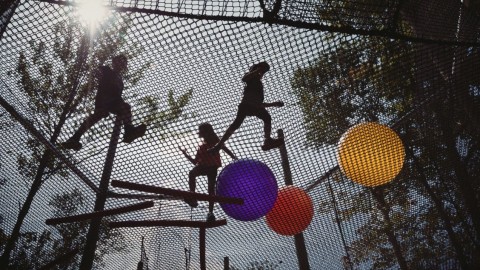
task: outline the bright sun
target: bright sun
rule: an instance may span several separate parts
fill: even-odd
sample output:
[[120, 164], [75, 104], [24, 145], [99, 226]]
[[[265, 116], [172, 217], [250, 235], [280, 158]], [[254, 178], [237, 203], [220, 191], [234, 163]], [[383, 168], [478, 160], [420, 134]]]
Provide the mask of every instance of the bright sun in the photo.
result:
[[90, 30], [94, 30], [97, 26], [107, 15], [107, 10], [102, 4], [103, 1], [97, 0], [84, 0], [79, 3], [78, 10], [79, 19], [83, 22], [87, 24]]

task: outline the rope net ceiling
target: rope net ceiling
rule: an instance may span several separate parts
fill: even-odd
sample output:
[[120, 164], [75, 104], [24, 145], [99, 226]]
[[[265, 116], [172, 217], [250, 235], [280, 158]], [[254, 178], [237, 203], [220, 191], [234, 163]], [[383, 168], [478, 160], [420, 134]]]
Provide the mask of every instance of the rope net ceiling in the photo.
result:
[[[480, 265], [480, 218], [479, 81], [476, 73], [479, 59], [479, 21], [476, 1], [300, 1], [180, 1], [103, 1], [108, 10], [93, 22], [91, 15], [96, 10], [83, 11], [82, 1], [8, 1], [2, 8], [0, 49], [0, 132], [2, 140], [0, 147], [0, 251], [5, 255], [6, 246], [21, 212], [28, 211], [8, 260], [11, 269], [40, 269], [54, 261], [53, 269], [79, 269], [90, 221], [48, 227], [44, 221], [49, 218], [92, 212], [103, 174], [111, 169], [111, 179], [188, 191], [188, 173], [193, 167], [178, 148], [184, 148], [193, 157], [202, 140], [197, 133], [199, 123], [209, 122], [220, 137], [234, 120], [243, 91], [242, 77], [252, 64], [267, 60], [271, 68], [263, 78], [266, 102], [284, 101], [283, 108], [267, 108], [272, 118], [273, 138], [283, 129], [293, 184], [305, 190], [313, 201], [314, 215], [311, 224], [303, 233], [310, 269], [464, 269]], [[136, 269], [138, 262], [143, 261], [143, 269], [200, 269], [199, 230], [190, 228], [160, 227], [108, 229], [102, 224], [95, 254], [94, 269]], [[228, 217], [217, 203], [214, 213], [217, 220], [227, 219], [227, 225], [206, 230], [206, 269], [224, 269], [224, 257], [229, 257], [230, 269], [299, 269], [294, 237], [281, 236], [270, 229], [264, 218], [245, 223]], [[371, 188], [352, 182], [337, 166], [338, 139], [350, 128], [362, 122], [377, 122], [390, 127], [399, 135], [405, 148], [405, 162], [398, 176], [391, 183]], [[103, 119], [82, 137], [83, 148], [77, 152], [60, 148], [94, 107], [96, 67], [111, 64], [111, 58], [120, 53], [129, 57], [123, 98], [132, 105], [133, 124], [148, 123], [146, 135], [130, 144], [122, 143], [122, 129], [112, 167], [105, 167], [110, 138], [114, 130], [115, 114]], [[182, 220], [205, 221], [209, 203], [203, 202], [193, 209], [178, 197], [151, 195], [110, 186], [104, 208], [109, 209], [147, 200], [154, 200], [153, 208], [105, 218], [105, 222], [135, 220]], [[262, 151], [263, 123], [255, 117], [248, 117], [226, 144], [238, 158], [260, 160], [271, 169], [280, 188], [286, 185], [280, 150]], [[207, 193], [207, 178], [201, 175], [197, 180], [196, 192]], [[222, 168], [233, 161], [221, 151]], [[46, 149], [50, 157], [41, 162]]]

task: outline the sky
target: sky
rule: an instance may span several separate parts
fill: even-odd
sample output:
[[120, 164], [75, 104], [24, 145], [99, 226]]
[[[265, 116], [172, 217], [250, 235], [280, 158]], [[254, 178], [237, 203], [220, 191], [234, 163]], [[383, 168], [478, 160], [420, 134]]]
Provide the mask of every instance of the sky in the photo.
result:
[[[178, 150], [179, 146], [184, 147], [193, 156], [200, 141], [196, 134], [197, 124], [207, 121], [213, 124], [218, 134], [222, 134], [234, 118], [236, 107], [241, 98], [243, 87], [241, 78], [251, 64], [260, 61], [268, 61], [272, 68], [265, 76], [266, 101], [285, 100], [286, 107], [269, 109], [272, 116], [273, 130], [280, 128], [284, 130], [295, 185], [304, 188], [335, 165], [335, 145], [319, 149], [306, 145], [301, 111], [289, 83], [295, 69], [306, 66], [313, 61], [323, 48], [330, 49], [334, 45], [323, 43], [323, 33], [266, 24], [202, 21], [170, 18], [145, 14], [135, 14], [135, 26], [126, 37], [128, 43], [143, 46], [146, 51], [129, 63], [130, 70], [137, 68], [147, 61], [154, 63], [137, 86], [126, 89], [124, 96], [130, 97], [134, 92], [157, 97], [165, 105], [166, 91], [172, 89], [177, 96], [193, 88], [193, 97], [185, 112], [190, 118], [182, 120], [168, 127], [171, 132], [182, 131], [182, 135], [162, 140], [154, 130], [148, 131], [143, 141], [129, 145], [119, 144], [111, 178], [188, 190], [187, 176], [191, 165]], [[283, 261], [279, 269], [295, 269], [296, 260], [292, 238], [277, 235], [270, 230], [263, 219], [253, 222], [238, 222], [228, 217], [228, 229], [217, 228], [207, 231], [207, 262], [210, 269], [223, 269], [223, 256], [231, 256], [231, 265], [241, 267], [250, 261], [266, 259], [265, 254], [273, 261]], [[106, 258], [107, 269], [118, 269], [120, 263], [127, 269], [134, 269], [139, 255], [139, 244], [141, 235], [146, 236], [147, 254], [153, 264], [165, 269], [180, 269], [184, 266], [182, 241], [187, 242], [191, 232], [193, 240], [198, 238], [198, 232], [187, 229], [155, 228], [140, 229], [123, 229], [132, 248], [129, 254], [116, 254]], [[14, 16], [12, 25], [19, 27], [23, 24], [30, 28], [10, 30], [0, 42], [0, 46], [10, 53], [2, 53], [0, 59], [0, 76], [14, 92], [18, 86], [6, 72], [13, 67], [19, 51], [29, 39], [49, 40], [53, 17], [42, 16], [37, 13], [44, 8], [41, 4], [33, 10], [21, 5], [18, 10], [21, 18]], [[323, 254], [310, 254], [312, 269], [341, 269], [340, 257], [343, 253], [335, 223], [329, 215], [315, 215], [311, 227], [305, 232], [308, 249], [314, 251], [322, 250]], [[262, 123], [250, 117], [227, 143], [238, 157], [262, 160], [273, 170], [280, 187], [284, 185], [279, 156], [276, 151], [262, 152]], [[51, 211], [41, 199], [76, 187], [83, 190], [92, 204], [94, 196], [77, 177], [73, 176], [65, 180], [54, 179], [47, 181], [38, 195], [27, 221], [27, 228], [35, 228], [35, 224], [41, 224]], [[191, 213], [187, 205], [177, 201], [157, 201], [154, 208], [122, 217], [136, 219], [157, 217], [189, 219]], [[79, 167], [97, 183], [102, 171], [105, 151], [99, 155], [85, 160]], [[12, 200], [21, 203], [28, 189], [10, 181], [3, 189], [2, 204]], [[1, 209], [6, 220], [1, 226], [8, 228], [14, 220], [16, 208]], [[24, 109], [16, 93], [3, 93], [20, 111]], [[198, 269], [198, 248], [195, 240], [192, 247], [192, 269]], [[73, 157], [78, 160], [87, 155], [93, 148], [93, 144], [87, 145]], [[206, 208], [194, 209], [193, 217], [201, 219], [206, 215]], [[206, 180], [199, 178], [196, 191], [206, 193]], [[107, 207], [117, 206], [130, 201], [113, 199], [107, 203]], [[111, 118], [99, 124], [101, 128], [110, 129], [112, 125]], [[12, 157], [2, 157], [2, 163], [14, 165]], [[214, 210], [217, 217], [226, 218], [219, 206]], [[46, 8], [46, 13], [53, 14], [63, 7]], [[73, 125], [70, 130], [61, 134], [61, 139], [66, 139], [74, 129]], [[140, 112], [134, 112], [134, 123], [141, 117], [141, 108], [137, 108]], [[221, 159], [225, 166], [231, 160], [224, 154]], [[97, 145], [108, 145], [108, 139], [96, 141]], [[12, 143], [0, 149], [4, 153]], [[62, 20], [61, 15], [53, 20]], [[318, 193], [327, 196], [326, 191]]]

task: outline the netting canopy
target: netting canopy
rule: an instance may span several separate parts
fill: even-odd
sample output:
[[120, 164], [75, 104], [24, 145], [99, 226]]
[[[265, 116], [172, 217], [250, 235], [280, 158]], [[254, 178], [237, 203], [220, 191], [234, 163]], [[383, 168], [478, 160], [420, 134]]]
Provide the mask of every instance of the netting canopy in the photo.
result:
[[480, 62], [480, 2], [471, 0], [316, 0], [201, 0], [153, 1], [125, 0], [2, 0], [0, 8], [0, 269], [477, 269], [480, 265], [480, 79], [477, 73]]

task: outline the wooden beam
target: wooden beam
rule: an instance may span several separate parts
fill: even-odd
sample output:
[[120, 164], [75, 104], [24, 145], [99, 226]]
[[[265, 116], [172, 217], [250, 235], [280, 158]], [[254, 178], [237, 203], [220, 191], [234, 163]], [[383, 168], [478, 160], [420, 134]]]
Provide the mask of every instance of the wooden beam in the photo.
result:
[[45, 223], [48, 225], [53, 225], [62, 223], [66, 223], [82, 221], [107, 216], [125, 213], [144, 209], [152, 207], [154, 205], [153, 201], [149, 201], [121, 207], [105, 210], [97, 211], [90, 213], [81, 214], [77, 215], [58, 218], [47, 219]]
[[200, 231], [199, 236], [200, 240], [199, 238], [200, 260], [200, 269], [202, 270], [206, 270], [206, 232], [205, 228], [201, 228]]
[[111, 222], [107, 225], [111, 228], [128, 227], [180, 227], [203, 228], [210, 228], [222, 226], [227, 224], [227, 221], [224, 219], [220, 220], [211, 222], [203, 221], [176, 220], [155, 220], [133, 221], [127, 221]]
[[197, 200], [200, 201], [217, 202], [235, 204], [243, 204], [243, 198], [231, 198], [227, 197], [204, 194], [187, 191], [178, 190], [160, 187], [148, 185], [134, 183], [123, 181], [117, 180], [113, 180], [110, 184], [114, 187], [122, 188], [152, 193], [167, 195]]

